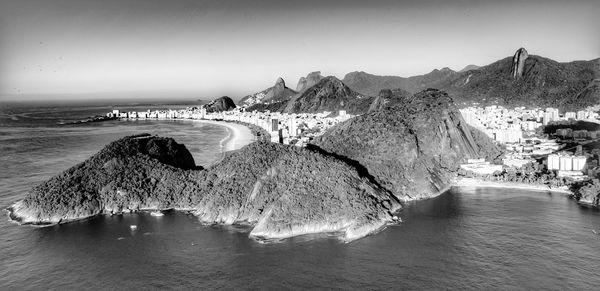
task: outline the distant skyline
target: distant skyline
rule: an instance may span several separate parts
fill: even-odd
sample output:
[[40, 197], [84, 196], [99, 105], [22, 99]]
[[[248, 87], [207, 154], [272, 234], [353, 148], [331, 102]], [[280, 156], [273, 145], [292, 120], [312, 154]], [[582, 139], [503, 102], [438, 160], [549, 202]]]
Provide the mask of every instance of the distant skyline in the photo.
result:
[[414, 76], [423, 74], [446, 66], [458, 71], [470, 64], [482, 66], [512, 55], [519, 47], [525, 47], [529, 53], [562, 62], [600, 58], [600, 0], [554, 1], [542, 0], [520, 1], [463, 0], [385, 1], [286, 1], [264, 0], [259, 1], [125, 0], [84, 1], [80, 0], [0, 0], [0, 100], [39, 98], [67, 99], [72, 98], [162, 97], [208, 99], [226, 95], [237, 99], [272, 86], [279, 76], [294, 90], [299, 78], [314, 70], [341, 78], [347, 73], [358, 70], [378, 75]]

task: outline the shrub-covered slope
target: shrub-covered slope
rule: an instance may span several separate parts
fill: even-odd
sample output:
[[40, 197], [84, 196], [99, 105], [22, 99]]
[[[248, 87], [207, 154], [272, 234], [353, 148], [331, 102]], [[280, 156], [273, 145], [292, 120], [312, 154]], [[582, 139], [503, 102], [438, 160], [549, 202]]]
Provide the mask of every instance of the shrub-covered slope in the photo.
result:
[[434, 196], [441, 190], [449, 186], [460, 163], [469, 158], [477, 158], [487, 156], [492, 159], [501, 153], [491, 140], [477, 136], [477, 141], [473, 136], [470, 128], [463, 119], [450, 97], [446, 93], [433, 89], [428, 89], [397, 105], [368, 113], [349, 120], [335, 127], [314, 141], [314, 146], [345, 159], [359, 163], [378, 184], [388, 189], [401, 200], [412, 200]]
[[141, 135], [121, 139], [112, 143], [88, 160], [33, 188], [24, 200], [18, 202], [10, 208], [12, 218], [23, 223], [57, 223], [84, 218], [103, 213], [116, 213], [150, 209], [183, 209], [193, 211], [204, 223], [245, 223], [255, 226], [250, 235], [263, 238], [283, 238], [307, 233], [326, 232], [341, 232], [344, 238], [349, 240], [361, 237], [380, 228], [392, 219], [392, 213], [401, 206], [392, 195], [359, 175], [356, 169], [339, 160], [310, 150], [270, 143], [254, 143], [227, 157], [219, 163], [207, 169], [195, 169], [192, 157], [184, 146], [176, 143], [172, 139]]

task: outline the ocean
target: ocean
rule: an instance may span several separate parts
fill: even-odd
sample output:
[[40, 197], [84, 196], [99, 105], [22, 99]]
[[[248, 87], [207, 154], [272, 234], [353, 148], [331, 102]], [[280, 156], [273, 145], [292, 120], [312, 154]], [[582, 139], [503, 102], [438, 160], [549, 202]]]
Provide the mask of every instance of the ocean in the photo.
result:
[[[600, 287], [600, 236], [593, 233], [600, 230], [600, 211], [579, 206], [563, 194], [507, 189], [481, 188], [473, 190], [454, 189], [432, 199], [411, 203], [400, 214], [403, 222], [371, 236], [349, 243], [344, 243], [329, 235], [309, 235], [266, 244], [248, 238], [248, 228], [241, 226], [202, 226], [194, 216], [180, 212], [169, 212], [160, 218], [144, 213], [100, 217], [49, 227], [20, 226], [9, 222], [7, 216], [0, 220], [0, 289], [52, 289], [297, 289], [503, 289], [592, 290]], [[5, 208], [23, 197], [30, 187], [86, 159], [112, 140], [131, 134], [146, 132], [172, 137], [186, 145], [199, 165], [208, 165], [220, 159], [223, 139], [228, 135], [226, 127], [189, 121], [110, 121], [73, 125], [58, 124], [110, 111], [111, 104], [22, 104], [0, 104], [0, 207]], [[117, 108], [138, 110], [186, 107], [167, 103], [141, 104], [123, 103]], [[138, 225], [136, 230], [129, 229], [132, 224]]]

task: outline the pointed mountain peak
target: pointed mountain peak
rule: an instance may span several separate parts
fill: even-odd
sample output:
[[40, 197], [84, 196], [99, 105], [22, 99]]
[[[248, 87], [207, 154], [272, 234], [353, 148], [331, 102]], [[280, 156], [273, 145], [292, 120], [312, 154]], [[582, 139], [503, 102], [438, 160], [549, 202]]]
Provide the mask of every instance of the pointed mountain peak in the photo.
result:
[[525, 62], [529, 55], [525, 48], [519, 48], [515, 53], [512, 60], [511, 74], [513, 78], [520, 78], [523, 74]]
[[275, 86], [280, 85], [285, 86], [285, 82], [280, 76], [276, 81]]

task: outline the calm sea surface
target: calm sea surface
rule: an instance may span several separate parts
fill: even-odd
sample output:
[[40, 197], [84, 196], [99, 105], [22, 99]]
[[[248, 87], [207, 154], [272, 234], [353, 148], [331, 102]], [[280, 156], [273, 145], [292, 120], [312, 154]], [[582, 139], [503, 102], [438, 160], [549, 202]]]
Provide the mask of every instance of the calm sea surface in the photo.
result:
[[[327, 235], [292, 238], [280, 243], [262, 244], [247, 238], [248, 230], [240, 227], [203, 226], [192, 216], [183, 213], [171, 212], [162, 217], [153, 217], [146, 213], [117, 216], [104, 216], [63, 225], [41, 228], [19, 226], [9, 223], [6, 216], [0, 220], [0, 290], [25, 289], [212, 289], [217, 288], [238, 289], [340, 288], [345, 289], [563, 289], [596, 290], [600, 287], [600, 236], [591, 231], [600, 229], [600, 212], [579, 206], [561, 194], [515, 190], [481, 188], [471, 191], [451, 191], [436, 198], [412, 204], [401, 213], [403, 223], [390, 227], [378, 234], [347, 244]], [[59, 126], [57, 122], [80, 119], [111, 110], [111, 106], [101, 105], [96, 106], [8, 105], [0, 106], [0, 207], [5, 208], [22, 197], [30, 187], [84, 160], [114, 139], [136, 133], [147, 132], [173, 137], [190, 149], [198, 165], [206, 165], [220, 158], [220, 143], [227, 135], [226, 129], [219, 126], [186, 121], [112, 121], [79, 125]], [[128, 106], [139, 109], [176, 107], [160, 105]], [[137, 230], [130, 231], [130, 224], [137, 224]]]

